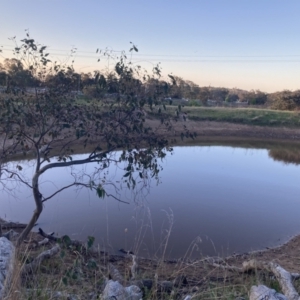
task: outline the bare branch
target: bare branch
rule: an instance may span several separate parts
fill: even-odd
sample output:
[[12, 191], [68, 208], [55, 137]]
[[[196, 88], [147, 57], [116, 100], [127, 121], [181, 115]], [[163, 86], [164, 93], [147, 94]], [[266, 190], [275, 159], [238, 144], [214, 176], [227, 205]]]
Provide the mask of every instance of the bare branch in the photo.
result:
[[49, 196], [43, 199], [42, 202], [45, 202], [53, 197], [64, 190], [69, 188], [75, 185], [77, 185], [79, 184], [75, 182], [58, 190], [56, 192]]

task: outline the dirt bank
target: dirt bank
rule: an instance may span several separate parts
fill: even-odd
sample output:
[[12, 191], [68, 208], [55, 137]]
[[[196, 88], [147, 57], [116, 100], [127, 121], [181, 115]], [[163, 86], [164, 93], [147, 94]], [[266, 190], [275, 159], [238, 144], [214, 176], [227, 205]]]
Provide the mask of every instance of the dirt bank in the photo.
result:
[[[197, 134], [197, 139], [202, 140], [206, 138], [214, 138], [219, 137], [232, 139], [236, 138], [247, 139], [270, 140], [286, 140], [295, 141], [300, 140], [300, 129], [296, 128], [276, 127], [258, 126], [238, 124], [222, 122], [206, 121], [187, 121], [186, 124], [191, 131], [195, 131]], [[178, 129], [182, 123], [177, 125]]]
[[[158, 128], [157, 132], [171, 139], [176, 138], [174, 145], [191, 144], [201, 143], [208, 144], [243, 144], [251, 146], [251, 143], [267, 148], [266, 144], [270, 145], [279, 143], [286, 144], [300, 144], [300, 128], [274, 127], [237, 124], [224, 122], [206, 121], [191, 121], [189, 120], [185, 122], [181, 121], [173, 124], [173, 131], [166, 131], [163, 126], [160, 125], [160, 121], [156, 119], [148, 119], [145, 125], [150, 126], [154, 129]], [[87, 148], [82, 147], [83, 142], [79, 140], [72, 143], [75, 153], [81, 153], [86, 152], [89, 146], [91, 147], [99, 141], [96, 140], [91, 141]], [[190, 132], [198, 134], [194, 140], [190, 138], [181, 139], [180, 133], [184, 131], [184, 125]], [[61, 144], [61, 140], [50, 145], [54, 147], [60, 148]], [[17, 155], [14, 155], [10, 158], [14, 159], [18, 158], [21, 153], [17, 152]], [[6, 147], [12, 143], [12, 140], [6, 140]], [[0, 137], [0, 145], [3, 145], [3, 138]], [[28, 155], [32, 154], [32, 150], [28, 150]], [[52, 154], [57, 155], [56, 151], [53, 149]], [[64, 143], [68, 140], [64, 139]]]

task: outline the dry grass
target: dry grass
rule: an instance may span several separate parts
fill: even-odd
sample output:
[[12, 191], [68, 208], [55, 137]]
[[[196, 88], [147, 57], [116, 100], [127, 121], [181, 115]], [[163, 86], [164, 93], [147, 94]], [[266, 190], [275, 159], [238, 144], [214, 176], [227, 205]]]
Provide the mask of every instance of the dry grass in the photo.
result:
[[[68, 299], [68, 295], [77, 295], [79, 299], [92, 299], [92, 296], [99, 297], [104, 287], [105, 278], [108, 278], [108, 263], [113, 263], [115, 267], [119, 270], [124, 277], [126, 282], [130, 285], [130, 275], [129, 268], [131, 261], [130, 257], [118, 256], [112, 256], [101, 253], [92, 255], [80, 252], [78, 249], [64, 248], [58, 256], [42, 263], [37, 273], [26, 276], [19, 284], [13, 286], [9, 299], [54, 299], [55, 295], [63, 295], [62, 299]], [[265, 275], [260, 273], [250, 275], [246, 274], [240, 274], [212, 267], [205, 259], [192, 262], [176, 262], [176, 263], [147, 260], [139, 260], [140, 271], [138, 275], [138, 279], [148, 279], [162, 281], [172, 281], [181, 277], [185, 279], [181, 286], [176, 286], [170, 290], [164, 292], [154, 285], [153, 290], [144, 290], [144, 299], [181, 299], [188, 294], [192, 295], [194, 299], [235, 299], [238, 297], [247, 297], [250, 286], [266, 280]], [[44, 249], [40, 249], [31, 252], [27, 252], [25, 256], [21, 254], [18, 258], [19, 263], [30, 259]], [[277, 283], [268, 281], [269, 285], [275, 287]], [[14, 278], [18, 278], [18, 272]]]
[[[105, 280], [109, 277], [108, 263], [113, 264], [124, 277], [125, 285], [131, 285], [130, 267], [132, 263], [130, 255], [110, 255], [104, 252], [98, 251], [91, 253], [77, 247], [62, 245], [60, 253], [54, 257], [42, 263], [38, 271], [25, 277], [20, 278], [21, 265], [29, 262], [41, 252], [54, 246], [52, 242], [42, 248], [29, 250], [28, 244], [23, 244], [16, 258], [15, 274], [8, 299], [14, 300], [21, 299], [54, 299], [56, 295], [61, 295], [61, 299], [68, 299], [69, 295], [77, 295], [77, 299], [99, 299], [104, 287]], [[161, 257], [157, 259], [138, 259], [139, 269], [137, 280], [151, 279], [154, 287], [150, 290], [144, 289], [144, 299], [183, 299], [187, 294], [192, 295], [194, 299], [247, 299], [251, 285], [264, 284], [280, 292], [279, 284], [269, 273], [262, 271], [242, 274], [236, 271], [216, 267], [211, 264], [211, 260], [205, 257], [193, 261], [191, 253], [195, 244], [192, 243], [185, 256], [182, 260], [165, 260]], [[294, 272], [298, 270], [300, 266], [298, 251], [300, 243], [300, 237], [296, 237], [281, 247], [265, 251], [233, 256], [222, 259], [218, 259], [218, 263], [227, 266], [241, 266], [242, 262], [253, 258], [265, 261], [273, 261], [277, 262], [289, 271]], [[167, 290], [162, 290], [156, 282], [160, 283], [166, 281], [179, 283]], [[34, 233], [31, 238], [41, 241], [41, 237]], [[296, 289], [300, 290], [300, 285], [296, 282]], [[169, 225], [170, 232], [172, 228], [172, 220]], [[167, 243], [168, 233], [167, 231], [165, 242]], [[165, 243], [161, 246], [164, 250]]]

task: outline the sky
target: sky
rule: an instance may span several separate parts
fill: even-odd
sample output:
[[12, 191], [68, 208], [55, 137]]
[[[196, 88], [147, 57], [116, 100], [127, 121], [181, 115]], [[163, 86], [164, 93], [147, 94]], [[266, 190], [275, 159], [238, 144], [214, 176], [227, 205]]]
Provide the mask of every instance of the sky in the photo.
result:
[[272, 92], [288, 89], [293, 90], [300, 89], [300, 0], [104, 0], [0, 0], [1, 15], [0, 22], [0, 45], [3, 52], [1, 57], [11, 57], [14, 44], [9, 38], [15, 36], [18, 42], [25, 37], [25, 29], [29, 29], [30, 35], [38, 42], [49, 47], [50, 54], [63, 61], [73, 46], [77, 48], [75, 63], [76, 71], [86, 72], [98, 69], [96, 49], [109, 49], [114, 51], [129, 50], [132, 41], [140, 51], [133, 55], [132, 61], [150, 69], [160, 62], [164, 76], [171, 73], [186, 80], [190, 80], [201, 86], [208, 86], [247, 89], [259, 89], [266, 92]]

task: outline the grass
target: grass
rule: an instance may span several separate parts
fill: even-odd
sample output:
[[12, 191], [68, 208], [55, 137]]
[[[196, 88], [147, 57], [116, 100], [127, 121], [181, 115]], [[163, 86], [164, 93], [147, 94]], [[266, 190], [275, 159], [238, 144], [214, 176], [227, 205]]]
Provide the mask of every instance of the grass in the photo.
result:
[[[239, 124], [243, 124], [265, 126], [270, 126], [274, 127], [283, 126], [295, 128], [300, 128], [300, 112], [296, 111], [283, 111], [266, 109], [256, 108], [235, 108], [213, 107], [184, 107], [183, 111], [187, 113], [188, 119], [196, 121], [209, 121], [226, 122]], [[176, 106], [166, 106], [167, 110], [167, 113], [172, 115], [175, 114]]]
[[[187, 113], [188, 119], [196, 121], [207, 121], [226, 122], [238, 124], [256, 125], [261, 126], [282, 127], [282, 126], [294, 128], [300, 128], [300, 111], [293, 111], [273, 110], [265, 108], [250, 108], [214, 107], [192, 106], [182, 106], [182, 110]], [[166, 113], [169, 115], [175, 115], [175, 110], [177, 109], [177, 105], [166, 105]], [[90, 105], [91, 99], [83, 98], [76, 98], [76, 103], [82, 105]], [[148, 113], [153, 116], [158, 117], [160, 116], [158, 114], [147, 109]], [[178, 103], [182, 105], [182, 102]]]
[[[61, 299], [99, 299], [105, 284], [105, 280], [108, 276], [108, 263], [113, 263], [121, 273], [125, 280], [125, 284], [130, 285], [128, 268], [131, 262], [130, 257], [113, 256], [102, 253], [95, 254], [88, 254], [82, 250], [68, 247], [70, 248], [63, 248], [60, 254], [53, 258], [42, 263], [37, 273], [28, 276], [22, 279], [22, 283], [18, 285], [17, 290], [11, 290], [11, 299], [28, 299], [32, 300], [37, 299], [41, 299], [46, 300], [55, 299], [55, 295], [62, 295]], [[171, 290], [165, 291], [156, 286], [150, 290], [145, 289], [143, 299], [151, 300], [158, 299], [184, 299], [185, 295], [189, 294], [195, 299], [205, 299], [209, 300], [226, 299], [235, 299], [239, 297], [247, 299], [249, 291], [252, 285], [264, 283], [273, 288], [280, 291], [277, 281], [263, 272], [255, 272], [251, 274], [241, 274], [216, 268], [209, 265], [205, 259], [196, 261], [172, 263], [166, 262], [162, 263], [154, 260], [140, 260], [140, 271], [138, 275], [138, 279], [151, 279], [155, 282], [155, 277], [160, 281], [171, 281], [181, 276], [187, 280], [180, 285], [174, 286]], [[39, 252], [43, 250], [28, 251], [24, 254], [19, 254], [18, 259], [20, 261], [29, 260], [36, 256], [38, 251]], [[71, 295], [77, 295], [77, 298], [67, 298]]]
[[[217, 107], [191, 106], [182, 106], [183, 111], [187, 113], [188, 119], [196, 121], [207, 121], [226, 122], [238, 124], [257, 125], [262, 126], [281, 127], [300, 128], [300, 111], [293, 111], [273, 110], [265, 108], [247, 108]], [[78, 105], [86, 106], [95, 105], [103, 105], [103, 103], [110, 104], [112, 100], [110, 99], [99, 100], [83, 95], [75, 97], [74, 102]], [[166, 109], [165, 113], [174, 117], [177, 105], [172, 105], [165, 105]], [[155, 118], [160, 118], [160, 115], [156, 113], [157, 109], [155, 108], [151, 113], [150, 109], [146, 109], [149, 115]], [[103, 112], [109, 108], [107, 107], [102, 107]], [[0, 99], [4, 97], [0, 95]]]
[[[109, 264], [113, 264], [124, 278], [125, 286], [131, 285], [130, 267], [132, 263], [131, 255], [111, 255], [105, 252], [99, 251], [88, 252], [80, 247], [65, 244], [61, 244], [61, 250], [59, 254], [48, 260], [43, 261], [36, 273], [30, 274], [19, 281], [21, 265], [30, 262], [40, 253], [54, 246], [53, 242], [37, 249], [28, 249], [28, 244], [23, 244], [17, 255], [14, 281], [8, 299], [13, 300], [23, 299], [38, 300], [51, 300], [60, 295], [60, 299], [100, 299], [106, 280], [109, 276]], [[193, 299], [215, 300], [220, 299], [248, 299], [249, 291], [252, 285], [264, 284], [281, 293], [278, 282], [267, 272], [257, 270], [250, 273], [239, 273], [233, 270], [227, 270], [213, 266], [206, 257], [199, 258], [195, 260], [192, 257], [193, 244], [191, 244], [182, 260], [163, 260], [165, 250], [161, 251], [163, 256], [152, 259], [138, 258], [139, 269], [136, 280], [152, 280], [154, 286], [149, 290], [145, 288], [143, 299], [150, 300], [166, 299], [167, 300], [184, 299], [186, 295], [191, 295]], [[240, 266], [242, 262], [253, 258], [266, 260], [267, 253], [256, 252], [248, 254], [238, 255], [219, 260], [225, 265]], [[172, 213], [167, 214], [169, 222], [169, 230], [165, 234], [165, 239], [161, 246], [164, 250], [168, 242], [168, 238], [171, 233], [173, 224]], [[174, 282], [178, 282], [167, 290], [162, 290], [157, 282]], [[38, 240], [44, 239], [35, 233], [31, 233], [31, 239]], [[300, 284], [295, 282], [296, 290]], [[291, 260], [299, 258], [290, 257]], [[70, 297], [75, 294], [77, 298]]]

